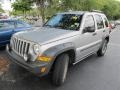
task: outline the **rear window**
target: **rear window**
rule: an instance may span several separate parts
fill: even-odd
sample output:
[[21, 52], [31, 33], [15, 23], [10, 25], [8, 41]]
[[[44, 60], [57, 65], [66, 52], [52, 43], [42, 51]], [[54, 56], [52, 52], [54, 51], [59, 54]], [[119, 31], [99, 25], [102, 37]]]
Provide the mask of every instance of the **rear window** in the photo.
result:
[[24, 26], [24, 24], [22, 22], [18, 21], [17, 22], [17, 28], [25, 27]]
[[14, 22], [10, 21], [1, 21], [0, 24], [0, 30], [4, 30], [13, 29], [14, 27]]
[[95, 17], [97, 24], [97, 29], [100, 29], [104, 28], [104, 25], [102, 17], [99, 15], [95, 15]]
[[16, 25], [17, 28], [30, 27], [30, 25], [24, 22], [19, 20], [20, 21], [15, 21], [17, 22]]

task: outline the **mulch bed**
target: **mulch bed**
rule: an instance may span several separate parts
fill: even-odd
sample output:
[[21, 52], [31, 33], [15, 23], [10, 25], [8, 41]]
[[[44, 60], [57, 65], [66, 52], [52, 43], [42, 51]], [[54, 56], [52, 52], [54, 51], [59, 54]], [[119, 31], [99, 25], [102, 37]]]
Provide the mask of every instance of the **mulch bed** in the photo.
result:
[[9, 62], [5, 56], [0, 54], [0, 73], [2, 73], [2, 74], [6, 72], [8, 70]]

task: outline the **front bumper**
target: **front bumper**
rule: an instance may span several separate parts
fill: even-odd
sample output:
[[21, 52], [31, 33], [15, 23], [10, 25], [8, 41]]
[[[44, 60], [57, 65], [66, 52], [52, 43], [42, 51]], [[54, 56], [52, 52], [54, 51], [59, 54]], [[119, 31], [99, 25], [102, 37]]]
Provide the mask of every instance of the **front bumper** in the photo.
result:
[[[12, 51], [6, 50], [7, 52], [7, 54], [10, 60], [15, 63], [22, 67], [35, 74], [39, 76], [43, 76], [47, 74], [49, 73], [47, 72], [49, 72], [51, 67], [51, 63], [39, 62], [40, 61], [31, 62], [27, 62], [23, 59], [24, 58], [18, 55], [13, 51], [11, 50]], [[41, 72], [42, 67], [43, 68], [46, 68], [44, 72]]]

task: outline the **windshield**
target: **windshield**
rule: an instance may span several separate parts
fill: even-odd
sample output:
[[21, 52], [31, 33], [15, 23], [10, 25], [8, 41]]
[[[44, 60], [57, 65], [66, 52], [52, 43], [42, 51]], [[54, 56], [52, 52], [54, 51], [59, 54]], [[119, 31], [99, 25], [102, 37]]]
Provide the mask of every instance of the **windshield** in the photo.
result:
[[55, 15], [49, 20], [48, 21], [44, 26], [44, 27], [49, 26], [47, 27], [57, 28], [69, 30], [78, 30], [79, 29], [82, 17], [82, 15], [78, 14], [80, 15], [76, 14], [58, 14], [56, 15]]

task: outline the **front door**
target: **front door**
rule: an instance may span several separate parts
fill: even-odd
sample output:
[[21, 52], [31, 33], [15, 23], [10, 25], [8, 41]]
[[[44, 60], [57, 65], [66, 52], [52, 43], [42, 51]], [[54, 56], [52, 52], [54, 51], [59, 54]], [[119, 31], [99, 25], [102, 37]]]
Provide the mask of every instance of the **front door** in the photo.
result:
[[[91, 54], [97, 50], [99, 41], [98, 40], [96, 29], [95, 21], [93, 15], [86, 15], [85, 20], [82, 22], [84, 22], [83, 26], [83, 30], [81, 36], [80, 34], [79, 42], [80, 40], [79, 44], [80, 48], [79, 46], [79, 58], [78, 59], [80, 60], [86, 57]], [[87, 33], [86, 28], [89, 28], [93, 30], [92, 32], [88, 32]]]

